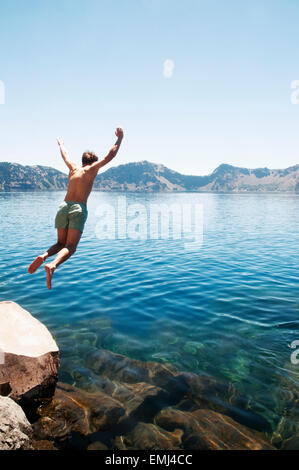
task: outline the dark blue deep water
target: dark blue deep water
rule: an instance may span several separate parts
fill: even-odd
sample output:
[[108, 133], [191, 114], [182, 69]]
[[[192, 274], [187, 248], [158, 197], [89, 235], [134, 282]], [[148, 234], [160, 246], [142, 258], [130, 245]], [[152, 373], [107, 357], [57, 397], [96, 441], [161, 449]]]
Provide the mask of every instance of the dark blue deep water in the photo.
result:
[[[274, 425], [285, 412], [287, 393], [299, 390], [299, 366], [291, 363], [291, 343], [299, 338], [299, 287], [298, 276], [299, 254], [299, 195], [283, 194], [204, 194], [192, 193], [176, 194], [92, 193], [88, 206], [89, 216], [84, 234], [74, 257], [56, 271], [53, 280], [53, 291], [47, 291], [44, 268], [32, 275], [27, 274], [27, 268], [31, 261], [55, 242], [56, 235], [53, 223], [57, 207], [65, 195], [59, 192], [40, 193], [0, 193], [0, 300], [14, 300], [47, 325], [55, 337], [61, 351], [61, 380], [82, 387], [90, 387], [94, 379], [85, 362], [93, 347], [101, 347], [138, 359], [172, 363], [182, 371], [205, 372], [234, 385], [258, 404], [260, 413]], [[203, 205], [203, 244], [196, 249], [187, 249], [182, 239], [99, 239], [99, 212], [105, 203], [115, 208], [119, 196], [125, 196], [127, 205], [138, 204], [148, 209], [150, 204]], [[107, 228], [107, 236], [113, 236], [110, 224]], [[140, 210], [140, 220], [147, 215]], [[121, 212], [116, 218], [125, 218]]]

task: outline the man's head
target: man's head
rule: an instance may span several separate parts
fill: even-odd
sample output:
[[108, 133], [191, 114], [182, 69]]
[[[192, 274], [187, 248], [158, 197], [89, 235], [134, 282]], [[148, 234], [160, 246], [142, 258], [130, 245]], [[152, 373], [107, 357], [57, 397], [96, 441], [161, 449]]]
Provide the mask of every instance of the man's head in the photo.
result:
[[96, 154], [92, 152], [88, 151], [87, 151], [83, 153], [82, 158], [82, 166], [89, 165], [99, 160]]

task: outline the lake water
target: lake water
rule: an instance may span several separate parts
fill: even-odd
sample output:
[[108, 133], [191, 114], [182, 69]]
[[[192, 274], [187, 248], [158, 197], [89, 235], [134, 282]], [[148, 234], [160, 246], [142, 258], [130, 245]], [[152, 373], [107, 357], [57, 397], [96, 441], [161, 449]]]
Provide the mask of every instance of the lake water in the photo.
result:
[[[288, 392], [299, 393], [299, 366], [291, 363], [291, 343], [299, 338], [299, 289], [298, 276], [299, 254], [299, 195], [283, 194], [200, 194], [196, 193], [172, 194], [126, 194], [93, 192], [88, 205], [89, 217], [76, 255], [55, 272], [52, 291], [47, 291], [45, 273], [43, 267], [33, 275], [27, 274], [27, 268], [35, 256], [46, 250], [55, 240], [54, 218], [58, 206], [65, 196], [60, 192], [38, 193], [0, 193], [0, 300], [14, 300], [47, 325], [55, 337], [61, 350], [60, 380], [85, 388], [90, 387], [95, 379], [85, 362], [92, 348], [102, 347], [137, 359], [173, 363], [179, 370], [210, 374], [235, 386], [258, 404], [259, 411], [274, 427], [288, 408]], [[128, 206], [140, 204], [139, 223], [151, 204], [176, 204], [180, 207], [203, 207], [203, 242], [189, 249], [183, 239], [116, 239], [108, 222], [108, 240], [101, 237], [99, 226], [101, 206], [115, 208], [121, 196]], [[124, 225], [126, 221], [124, 213], [116, 214], [116, 219]]]

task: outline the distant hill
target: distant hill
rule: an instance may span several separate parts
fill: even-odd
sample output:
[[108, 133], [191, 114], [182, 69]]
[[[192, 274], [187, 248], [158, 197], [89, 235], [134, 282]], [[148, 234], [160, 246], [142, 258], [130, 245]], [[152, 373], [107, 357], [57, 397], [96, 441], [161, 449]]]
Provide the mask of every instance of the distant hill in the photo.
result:
[[[200, 176], [184, 175], [169, 169], [161, 164], [156, 164], [145, 161], [121, 165], [110, 169], [97, 176], [94, 189], [108, 191], [164, 191], [168, 192], [177, 191], [224, 192], [299, 192], [299, 164], [285, 169], [271, 170], [267, 168], [251, 169], [235, 167], [227, 164], [223, 164], [216, 168], [210, 175]], [[24, 191], [63, 190], [67, 188], [67, 175], [51, 167], [39, 166], [24, 166], [14, 163], [0, 162], [0, 191]]]
[[227, 164], [223, 164], [216, 168], [210, 175], [204, 176], [200, 176], [184, 175], [169, 169], [161, 164], [156, 164], [145, 161], [131, 163], [112, 168], [101, 174], [97, 177], [95, 185], [97, 189], [121, 191], [125, 190], [132, 191], [192, 191], [225, 192], [266, 192], [270, 191], [289, 192], [299, 192], [299, 165], [294, 166], [283, 170], [270, 170], [267, 168], [251, 169], [235, 167]]
[[68, 177], [63, 173], [50, 167], [42, 166], [25, 166], [14, 163], [0, 162], [0, 191], [31, 191], [54, 190], [62, 190], [67, 188]]

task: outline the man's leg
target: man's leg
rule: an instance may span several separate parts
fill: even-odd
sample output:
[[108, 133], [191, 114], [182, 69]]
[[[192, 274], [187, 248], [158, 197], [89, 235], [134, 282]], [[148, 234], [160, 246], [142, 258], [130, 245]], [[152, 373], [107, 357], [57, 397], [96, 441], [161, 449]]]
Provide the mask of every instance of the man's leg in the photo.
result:
[[57, 243], [52, 246], [43, 254], [38, 256], [28, 268], [28, 272], [31, 274], [35, 272], [43, 263], [47, 258], [56, 254], [65, 246], [67, 238], [68, 229], [57, 229]]
[[47, 274], [47, 285], [48, 289], [51, 289], [51, 282], [53, 274], [56, 268], [61, 264], [71, 257], [75, 252], [78, 244], [82, 235], [81, 231], [69, 227], [68, 231], [66, 243], [64, 247], [58, 253], [56, 258], [52, 262], [45, 265], [45, 269]]

